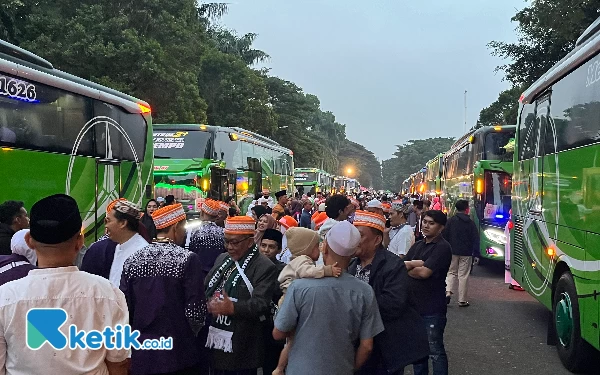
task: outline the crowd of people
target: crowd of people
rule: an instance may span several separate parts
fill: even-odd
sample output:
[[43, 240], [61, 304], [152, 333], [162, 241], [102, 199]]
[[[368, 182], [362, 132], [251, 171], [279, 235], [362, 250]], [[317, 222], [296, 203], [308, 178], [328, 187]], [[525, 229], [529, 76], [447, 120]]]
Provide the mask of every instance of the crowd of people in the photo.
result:
[[[149, 200], [143, 209], [122, 198], [107, 205], [105, 222], [106, 234], [88, 248], [84, 244], [80, 211], [72, 197], [58, 194], [34, 203], [29, 214], [22, 202], [6, 201], [0, 207], [0, 374], [203, 374], [252, 375], [262, 369], [262, 374], [401, 374], [411, 364], [416, 375], [428, 374], [430, 361], [435, 374], [448, 374], [448, 361], [443, 343], [447, 309], [457, 285], [459, 306], [467, 307], [467, 283], [473, 255], [478, 254], [478, 233], [468, 214], [468, 201], [456, 202], [457, 214], [448, 220], [438, 201], [408, 197], [367, 194], [312, 194], [289, 196], [285, 190], [272, 194], [266, 189], [253, 200], [243, 216], [234, 199], [223, 201], [205, 199], [201, 204], [201, 224], [186, 228], [186, 212], [173, 196]], [[69, 314], [67, 323], [87, 331], [128, 324], [140, 333], [139, 340], [173, 338], [171, 350], [130, 350], [114, 349], [57, 351], [48, 344], [33, 352], [26, 343], [27, 310], [33, 308], [62, 308]]]

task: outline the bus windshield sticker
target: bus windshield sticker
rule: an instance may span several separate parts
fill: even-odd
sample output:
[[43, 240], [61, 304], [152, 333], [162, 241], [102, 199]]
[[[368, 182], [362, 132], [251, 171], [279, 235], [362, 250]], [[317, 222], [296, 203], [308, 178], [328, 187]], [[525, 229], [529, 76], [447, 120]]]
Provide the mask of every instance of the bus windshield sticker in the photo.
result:
[[188, 134], [188, 132], [180, 132], [156, 132], [153, 134], [154, 138], [153, 141], [155, 149], [164, 148], [175, 148], [180, 149], [184, 147], [185, 142], [185, 138]]
[[0, 95], [5, 96], [10, 98], [30, 102], [36, 102], [37, 95], [36, 90], [36, 85], [20, 80], [1, 75], [0, 76]]

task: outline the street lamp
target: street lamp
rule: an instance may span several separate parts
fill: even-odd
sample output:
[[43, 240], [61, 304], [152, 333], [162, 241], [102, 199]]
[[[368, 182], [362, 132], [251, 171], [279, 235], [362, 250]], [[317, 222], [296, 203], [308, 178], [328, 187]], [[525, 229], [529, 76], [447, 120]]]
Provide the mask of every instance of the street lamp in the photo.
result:
[[348, 175], [352, 174], [353, 172], [352, 168], [347, 168], [346, 172], [347, 172]]

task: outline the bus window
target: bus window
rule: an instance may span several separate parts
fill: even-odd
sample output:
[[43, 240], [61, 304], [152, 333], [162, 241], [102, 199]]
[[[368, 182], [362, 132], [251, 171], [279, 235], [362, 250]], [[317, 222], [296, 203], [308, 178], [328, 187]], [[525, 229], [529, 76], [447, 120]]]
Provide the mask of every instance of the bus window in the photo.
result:
[[213, 158], [215, 160], [221, 160], [225, 162], [227, 169], [234, 170], [242, 166], [242, 155], [240, 141], [232, 141], [229, 137], [229, 133], [223, 132], [217, 132], [215, 136]]
[[192, 159], [209, 158], [211, 151], [211, 143], [212, 133], [201, 131], [166, 131], [158, 130], [153, 133], [154, 153], [156, 159]]
[[255, 169], [250, 167], [255, 167], [254, 165], [253, 158], [255, 158], [254, 150], [254, 146], [252, 143], [248, 142], [239, 142], [241, 150], [241, 159], [242, 163], [239, 167], [243, 169]]
[[511, 200], [512, 180], [510, 174], [502, 172], [485, 171], [485, 188], [483, 201], [484, 205], [484, 220], [489, 221], [505, 225], [509, 218], [509, 212], [511, 208]]
[[535, 104], [526, 104], [522, 109], [519, 128], [519, 160], [527, 160], [533, 158], [535, 155], [535, 146], [537, 141], [536, 137], [537, 135], [535, 117]]
[[[94, 115], [98, 124], [94, 127], [96, 136], [96, 144], [98, 156], [103, 157], [110, 157], [116, 159], [142, 162], [144, 158], [146, 143], [146, 137], [139, 134], [146, 134], [147, 130], [147, 125], [143, 117], [138, 114], [133, 114], [127, 113], [120, 108], [106, 103], [98, 102], [94, 102]], [[97, 117], [104, 116], [109, 117], [113, 121], [108, 121]], [[106, 150], [112, 150], [112, 155], [106, 156]], [[107, 144], [107, 137], [110, 141], [110, 148]], [[109, 136], [105, 136], [108, 130]]]
[[[92, 99], [40, 84], [17, 80], [21, 84], [35, 87], [37, 94], [35, 102], [14, 99], [9, 97], [0, 97], [0, 144], [18, 148], [70, 154], [74, 151], [76, 155], [94, 156], [93, 131], [80, 134], [85, 125], [92, 117], [91, 105]], [[10, 78], [0, 74], [0, 78]], [[73, 150], [74, 145], [78, 146]]]
[[515, 134], [511, 132], [490, 132], [485, 136], [484, 151], [484, 160], [512, 161], [513, 159], [515, 144]]

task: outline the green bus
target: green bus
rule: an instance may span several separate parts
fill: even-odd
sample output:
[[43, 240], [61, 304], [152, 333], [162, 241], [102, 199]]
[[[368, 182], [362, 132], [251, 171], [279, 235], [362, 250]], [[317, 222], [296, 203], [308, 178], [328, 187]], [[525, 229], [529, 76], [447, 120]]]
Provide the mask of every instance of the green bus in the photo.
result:
[[107, 204], [121, 196], [142, 206], [143, 199], [152, 197], [151, 175], [153, 158], [151, 108], [146, 102], [55, 69], [51, 63], [21, 48], [0, 40], [0, 169], [5, 177], [0, 188], [0, 202], [7, 200], [21, 200], [28, 209], [38, 200], [51, 194], [62, 193], [71, 195], [77, 202], [82, 214], [85, 243], [88, 245], [104, 233], [104, 221]]
[[333, 186], [333, 176], [325, 171], [315, 168], [294, 168], [294, 182], [296, 190], [301, 196], [309, 192], [314, 195], [318, 192], [330, 192]]
[[437, 156], [426, 163], [425, 182], [425, 187], [423, 195], [430, 200], [437, 196], [439, 197], [441, 193], [443, 173], [443, 158], [444, 154], [438, 154]]
[[600, 17], [578, 39], [573, 50], [522, 94], [520, 101], [517, 135], [517, 152], [514, 159], [514, 178], [511, 242], [511, 271], [513, 278], [552, 313], [550, 337], [555, 341], [561, 361], [570, 371], [580, 371], [600, 357], [600, 212]]
[[269, 189], [272, 195], [279, 190], [286, 189], [291, 192], [293, 188], [293, 152], [281, 146], [276, 142], [260, 135], [237, 127], [223, 127], [198, 124], [154, 124], [154, 183], [155, 195], [160, 196], [173, 195], [177, 201], [182, 203], [189, 217], [199, 216], [199, 206], [204, 198], [223, 200], [233, 196], [243, 213], [256, 195], [261, 193], [264, 188]]
[[464, 199], [470, 202], [471, 216], [480, 231], [480, 254], [482, 258], [503, 261], [506, 242], [504, 228], [510, 218], [511, 200], [513, 157], [515, 145], [515, 125], [483, 127], [468, 133], [459, 139], [443, 157], [444, 172], [441, 197], [442, 207], [451, 217], [455, 212], [454, 206], [457, 200]]

